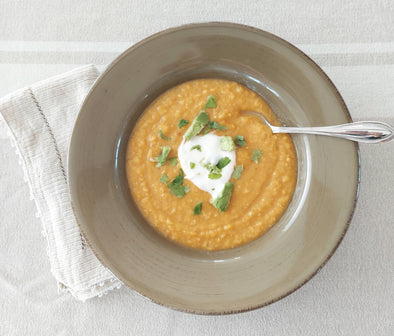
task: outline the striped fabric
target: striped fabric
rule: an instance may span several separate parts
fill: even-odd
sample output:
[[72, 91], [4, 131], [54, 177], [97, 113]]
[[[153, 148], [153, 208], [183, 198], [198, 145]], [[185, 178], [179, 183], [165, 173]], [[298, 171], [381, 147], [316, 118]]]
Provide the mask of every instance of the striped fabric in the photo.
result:
[[[394, 283], [394, 225], [393, 186], [394, 144], [361, 145], [361, 186], [359, 199], [352, 223], [339, 249], [317, 276], [296, 292], [275, 304], [253, 312], [232, 316], [192, 316], [157, 306], [125, 287], [101, 298], [81, 303], [66, 293], [59, 296], [45, 249], [45, 240], [41, 237], [40, 220], [34, 216], [36, 209], [29, 197], [29, 189], [15, 151], [10, 145], [4, 123], [0, 120], [0, 335], [267, 335], [393, 335]], [[0, 0], [0, 97], [44, 79], [91, 63], [101, 70], [115, 57], [134, 42], [160, 30], [186, 23], [208, 21], [230, 21], [254, 26], [271, 32], [294, 44], [314, 59], [326, 72], [340, 91], [354, 120], [380, 120], [394, 125], [394, 2], [387, 0], [332, 0], [328, 1], [226, 0], [177, 1], [144, 0], [57, 1]], [[37, 107], [33, 99], [30, 108]], [[21, 109], [19, 118], [24, 118]]]

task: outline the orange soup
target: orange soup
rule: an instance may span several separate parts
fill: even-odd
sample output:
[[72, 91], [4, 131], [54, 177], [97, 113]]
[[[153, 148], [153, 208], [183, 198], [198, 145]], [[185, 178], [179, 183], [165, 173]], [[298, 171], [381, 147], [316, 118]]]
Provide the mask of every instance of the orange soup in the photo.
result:
[[[132, 195], [141, 212], [150, 224], [165, 237], [184, 246], [211, 251], [229, 249], [246, 243], [259, 237], [275, 224], [285, 211], [292, 197], [295, 188], [297, 176], [297, 161], [295, 149], [291, 137], [285, 134], [272, 134], [269, 128], [256, 118], [241, 112], [249, 110], [261, 113], [274, 125], [281, 125], [266, 102], [253, 91], [235, 82], [217, 79], [202, 79], [186, 82], [170, 89], [156, 99], [144, 112], [136, 124], [130, 137], [127, 150], [126, 165], [127, 178]], [[177, 150], [187, 145], [187, 141], [203, 141], [206, 134], [220, 142], [221, 153], [230, 153], [216, 163], [190, 162], [183, 168]], [[226, 184], [228, 191], [220, 193], [214, 201], [212, 194], [194, 183], [184, 171], [199, 164], [207, 168], [208, 183], [221, 183], [213, 181], [222, 177], [226, 168], [232, 174]], [[190, 148], [196, 155], [204, 156], [204, 151], [198, 144]], [[202, 110], [205, 124], [197, 125], [194, 121]], [[223, 147], [224, 138], [230, 142], [230, 148]], [[187, 132], [192, 135], [193, 139], [184, 139]], [[216, 202], [219, 197], [224, 202]], [[190, 129], [198, 125], [198, 129]]]

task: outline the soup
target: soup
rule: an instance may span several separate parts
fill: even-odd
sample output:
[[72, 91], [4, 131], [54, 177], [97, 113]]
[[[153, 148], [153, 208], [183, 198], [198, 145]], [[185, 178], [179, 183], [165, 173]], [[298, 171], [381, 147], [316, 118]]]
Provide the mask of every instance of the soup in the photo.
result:
[[280, 125], [279, 121], [266, 102], [253, 91], [235, 82], [218, 79], [200, 79], [183, 83], [170, 89], [157, 98], [144, 112], [136, 123], [129, 140], [126, 157], [126, 172], [131, 193], [139, 209], [148, 222], [159, 232], [170, 240], [187, 247], [211, 251], [233, 248], [249, 242], [259, 237], [275, 224], [285, 211], [293, 195], [297, 178], [297, 156], [291, 137], [286, 134], [273, 134], [269, 128], [256, 118], [242, 112], [249, 110], [262, 113], [272, 125]]

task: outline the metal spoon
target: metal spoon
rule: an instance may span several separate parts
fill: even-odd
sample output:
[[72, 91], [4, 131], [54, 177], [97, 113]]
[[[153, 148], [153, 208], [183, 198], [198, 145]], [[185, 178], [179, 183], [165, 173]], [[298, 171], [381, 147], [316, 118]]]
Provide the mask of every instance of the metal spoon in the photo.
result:
[[349, 140], [366, 143], [372, 143], [387, 142], [394, 139], [394, 131], [393, 127], [386, 123], [374, 121], [362, 121], [338, 125], [317, 127], [280, 127], [271, 125], [262, 114], [254, 111], [244, 111], [243, 113], [251, 115], [259, 118], [271, 129], [273, 133], [293, 133], [306, 134], [323, 135], [347, 139]]

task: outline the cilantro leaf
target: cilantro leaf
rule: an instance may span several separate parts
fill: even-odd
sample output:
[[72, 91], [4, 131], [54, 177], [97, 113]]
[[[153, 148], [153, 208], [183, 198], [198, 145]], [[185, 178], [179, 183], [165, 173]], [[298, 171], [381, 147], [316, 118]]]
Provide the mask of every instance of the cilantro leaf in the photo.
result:
[[[203, 109], [193, 121], [192, 123], [186, 132], [184, 136], [186, 140], [190, 140], [191, 139], [202, 131], [209, 123], [209, 116], [206, 112], [207, 107], [208, 108], [215, 108], [216, 106], [216, 97], [212, 95], [211, 94], [208, 98], [206, 103]], [[184, 122], [183, 119], [179, 122], [178, 127], [180, 128], [185, 125], [185, 120]], [[204, 134], [208, 133], [210, 128], [209, 125], [207, 129], [205, 129]], [[224, 127], [220, 125], [216, 123], [217, 124], [212, 124], [216, 127]], [[182, 120], [182, 125], [181, 123]], [[216, 128], [219, 129], [221, 128]]]
[[157, 162], [156, 167], [160, 167], [164, 165], [171, 150], [171, 148], [167, 146], [164, 146], [163, 145], [161, 154], [156, 157], [150, 159], [152, 160], [150, 161]]
[[246, 146], [246, 142], [245, 141], [244, 136], [238, 135], [235, 136], [235, 141], [234, 141], [236, 145], [240, 146], [238, 147], [242, 147]]
[[163, 174], [160, 179], [160, 183], [161, 182], [165, 184], [167, 184], [167, 183], [169, 179], [167, 175], [165, 174]]
[[173, 157], [169, 159], [169, 162], [171, 166], [176, 166], [178, 162], [178, 161], [177, 157]]
[[180, 170], [180, 174], [177, 176], [167, 185], [170, 190], [171, 193], [179, 198], [183, 197], [186, 193], [190, 191], [190, 188], [186, 186], [183, 185], [184, 175], [183, 170]]
[[166, 140], [172, 140], [172, 139], [167, 137], [167, 135], [166, 137], [160, 128], [159, 133], [160, 137]]
[[178, 123], [178, 128], [181, 128], [186, 125], [190, 123], [190, 122], [184, 119], [180, 119]]
[[222, 131], [227, 130], [227, 127], [225, 126], [220, 125], [220, 124], [215, 121], [210, 121], [209, 124], [209, 129], [224, 130]]
[[227, 156], [223, 158], [219, 160], [219, 161], [216, 166], [218, 169], [222, 169], [228, 165], [231, 161], [231, 159]]
[[174, 185], [171, 181], [168, 185], [169, 188], [171, 193], [179, 198], [183, 197], [186, 193], [185, 188], [183, 185], [175, 184]]
[[229, 182], [227, 183], [226, 183], [222, 191], [216, 199], [215, 199], [211, 202], [213, 206], [214, 206], [222, 212], [226, 211], [228, 207], [229, 206], [233, 188], [235, 183]]
[[232, 175], [232, 178], [237, 179], [239, 179], [243, 171], [243, 165], [237, 165]]
[[221, 139], [220, 144], [220, 148], [225, 151], [231, 151], [235, 150], [235, 146], [233, 141], [231, 137], [232, 136], [223, 136]]
[[205, 105], [204, 110], [207, 108], [216, 108], [216, 97], [212, 95], [211, 94], [208, 98], [208, 99]]
[[193, 169], [194, 169], [196, 164], [194, 162], [190, 162], [190, 168]]
[[172, 184], [177, 185], [182, 185], [183, 183], [184, 178], [183, 174], [180, 174], [176, 176], [171, 182]]
[[193, 212], [194, 215], [198, 215], [201, 214], [202, 206], [202, 202], [197, 203], [194, 207]]
[[251, 156], [251, 160], [255, 162], [256, 163], [258, 163], [259, 160], [262, 156], [262, 151], [260, 149], [256, 148], [254, 149], [253, 150]]
[[186, 132], [184, 136], [187, 140], [191, 139], [199, 133], [209, 122], [209, 118], [208, 114], [204, 111], [201, 111], [193, 121], [192, 123]]

